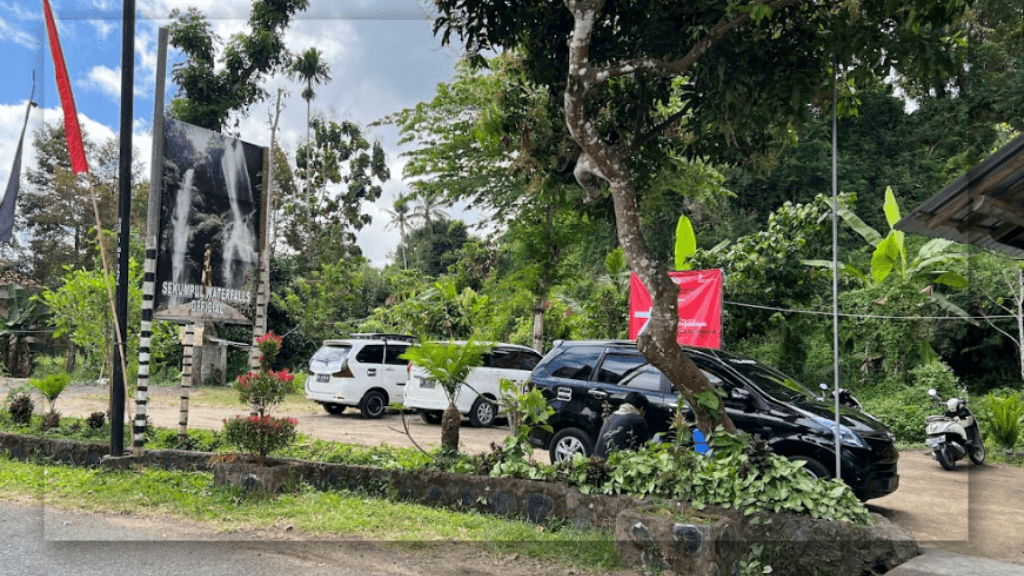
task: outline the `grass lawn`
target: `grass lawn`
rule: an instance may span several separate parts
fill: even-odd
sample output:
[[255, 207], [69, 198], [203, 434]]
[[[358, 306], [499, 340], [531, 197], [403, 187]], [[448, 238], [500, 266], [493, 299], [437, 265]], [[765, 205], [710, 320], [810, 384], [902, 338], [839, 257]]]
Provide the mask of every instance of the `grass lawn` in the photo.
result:
[[527, 522], [494, 517], [473, 512], [465, 513], [404, 502], [397, 502], [349, 492], [322, 492], [307, 486], [300, 486], [285, 494], [270, 496], [224, 487], [214, 487], [212, 473], [189, 473], [158, 470], [107, 471], [41, 463], [27, 463], [0, 456], [0, 499], [11, 500], [45, 497], [48, 503], [72, 510], [174, 517], [203, 523], [216, 531], [255, 530], [279, 526], [283, 519], [296, 530], [314, 537], [332, 535], [402, 542], [410, 544], [449, 539], [471, 542], [491, 552], [511, 552], [589, 570], [613, 570], [625, 567], [614, 551], [613, 534], [606, 530], [581, 530], [568, 526], [541, 527]]

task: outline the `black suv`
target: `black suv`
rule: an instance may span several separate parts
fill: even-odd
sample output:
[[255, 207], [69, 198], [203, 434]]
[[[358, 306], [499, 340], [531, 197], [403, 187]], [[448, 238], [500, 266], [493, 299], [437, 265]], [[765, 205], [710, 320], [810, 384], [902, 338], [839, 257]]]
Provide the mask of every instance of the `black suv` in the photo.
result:
[[[537, 446], [549, 450], [552, 462], [564, 460], [578, 453], [590, 455], [603, 421], [603, 414], [616, 410], [629, 391], [641, 391], [650, 402], [646, 417], [653, 433], [667, 431], [676, 410], [678, 395], [666, 377], [643, 357], [633, 341], [556, 341], [553, 348], [534, 369], [531, 376], [532, 385], [541, 391], [555, 412], [548, 421], [554, 430], [550, 433], [534, 428], [530, 440]], [[769, 443], [775, 452], [792, 460], [803, 460], [807, 471], [816, 477], [831, 478], [835, 465], [832, 402], [817, 395], [775, 369], [755, 360], [719, 351], [683, 347], [684, 351], [712, 383], [726, 391], [726, 411], [738, 429], [758, 435]], [[898, 485], [897, 460], [894, 437], [883, 425], [865, 412], [843, 406], [841, 410], [841, 476], [861, 500], [881, 497], [895, 491]], [[692, 423], [692, 411], [686, 406], [688, 418]]]

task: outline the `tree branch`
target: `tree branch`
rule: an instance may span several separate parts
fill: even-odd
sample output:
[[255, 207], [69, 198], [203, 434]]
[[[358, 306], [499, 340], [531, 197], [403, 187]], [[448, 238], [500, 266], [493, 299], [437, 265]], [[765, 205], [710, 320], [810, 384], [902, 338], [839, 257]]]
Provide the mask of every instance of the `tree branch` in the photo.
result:
[[[674, 76], [683, 75], [723, 37], [730, 31], [750, 21], [750, 10], [731, 19], [726, 15], [699, 40], [687, 54], [676, 60], [664, 60], [652, 58], [638, 58], [605, 66], [588, 69], [585, 74], [587, 83], [592, 86], [618, 76], [631, 75], [638, 71], [647, 71], [666, 76]], [[774, 11], [789, 5], [795, 4], [805, 0], [780, 0], [766, 1], [752, 3], [748, 6], [766, 5]], [[567, 5], [571, 2], [575, 4], [572, 0], [566, 0]]]

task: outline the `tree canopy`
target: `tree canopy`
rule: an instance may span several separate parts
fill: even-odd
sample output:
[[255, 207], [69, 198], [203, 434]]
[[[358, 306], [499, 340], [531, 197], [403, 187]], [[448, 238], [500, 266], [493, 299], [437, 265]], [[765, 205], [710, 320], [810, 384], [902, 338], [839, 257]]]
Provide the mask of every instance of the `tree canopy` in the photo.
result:
[[650, 0], [566, 0], [562, 3], [538, 0], [496, 3], [483, 0], [433, 0], [440, 14], [434, 25], [444, 44], [458, 36], [480, 63], [479, 50], [512, 49], [523, 55], [527, 78], [565, 96], [562, 102], [568, 130], [582, 151], [576, 163], [575, 177], [595, 200], [610, 191], [615, 207], [618, 237], [630, 266], [650, 290], [654, 305], [651, 322], [637, 344], [651, 362], [662, 370], [695, 408], [698, 427], [709, 433], [719, 422], [734, 430], [708, 381], [676, 345], [678, 289], [668, 276], [668, 264], [654, 254], [643, 235], [638, 208], [643, 192], [643, 175], [652, 173], [672, 152], [694, 159], [745, 163], [789, 138], [794, 125], [809, 118], [827, 97], [835, 58], [847, 87], [888, 75], [893, 68], [912, 77], [930, 77], [952, 70], [956, 36], [949, 27], [968, 5], [960, 0], [901, 2], [885, 1], [815, 3], [804, 0], [733, 2]]

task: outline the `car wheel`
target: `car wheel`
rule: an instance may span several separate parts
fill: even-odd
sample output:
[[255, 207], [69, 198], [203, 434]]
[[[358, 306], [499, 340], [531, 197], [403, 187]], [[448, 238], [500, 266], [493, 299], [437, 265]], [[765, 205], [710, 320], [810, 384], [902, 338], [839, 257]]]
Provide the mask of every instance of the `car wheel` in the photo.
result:
[[442, 412], [436, 411], [421, 410], [420, 415], [421, 419], [427, 424], [435, 425], [439, 425], [442, 420]]
[[985, 460], [986, 452], [983, 442], [979, 449], [970, 453], [969, 456], [970, 460], [976, 465], [982, 465]]
[[581, 429], [575, 428], [566, 428], [561, 430], [552, 438], [549, 450], [550, 459], [552, 463], [572, 460], [575, 454], [579, 453], [588, 458], [593, 453], [593, 444], [589, 435]]
[[469, 414], [471, 424], [475, 427], [489, 427], [493, 426], [496, 418], [496, 405], [491, 401], [482, 397], [478, 397], [474, 403]]
[[932, 451], [936, 459], [942, 467], [944, 469], [948, 471], [954, 470], [955, 466], [955, 461], [951, 456], [949, 448], [944, 444]]
[[322, 405], [326, 412], [331, 415], [339, 415], [343, 413], [346, 407], [346, 406], [340, 404], [332, 403], [326, 403]]
[[790, 456], [788, 459], [795, 462], [800, 461], [804, 462], [803, 470], [815, 480], [830, 480], [833, 476], [827, 467], [816, 460], [809, 457], [801, 456]]
[[384, 394], [378, 391], [370, 391], [364, 396], [360, 405], [361, 414], [364, 418], [371, 419], [378, 419], [382, 417], [387, 406], [387, 402]]

